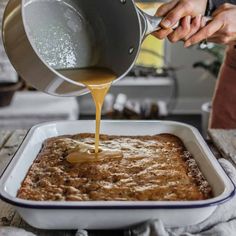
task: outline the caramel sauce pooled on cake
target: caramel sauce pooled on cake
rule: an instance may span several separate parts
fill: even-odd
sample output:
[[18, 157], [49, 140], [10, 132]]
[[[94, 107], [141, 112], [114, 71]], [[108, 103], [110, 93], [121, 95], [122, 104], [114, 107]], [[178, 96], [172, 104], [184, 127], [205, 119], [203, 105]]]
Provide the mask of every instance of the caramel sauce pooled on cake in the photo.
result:
[[97, 157], [100, 159], [104, 158], [120, 159], [124, 156], [123, 155], [121, 151], [112, 149], [104, 148], [99, 148], [99, 150], [95, 157], [94, 152], [94, 145], [90, 145], [82, 142], [77, 141], [75, 142], [79, 145], [69, 154], [68, 154], [66, 158], [68, 162], [73, 163], [81, 163], [95, 161], [97, 160], [95, 158]]

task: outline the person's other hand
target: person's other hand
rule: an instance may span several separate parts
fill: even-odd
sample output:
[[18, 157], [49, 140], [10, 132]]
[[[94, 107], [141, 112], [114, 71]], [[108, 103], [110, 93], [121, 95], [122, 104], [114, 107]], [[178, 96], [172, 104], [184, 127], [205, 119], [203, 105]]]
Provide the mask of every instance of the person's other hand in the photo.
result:
[[226, 4], [221, 5], [213, 14], [213, 20], [191, 37], [185, 41], [185, 47], [188, 47], [192, 45], [200, 42], [205, 39], [206, 39], [211, 42], [228, 45], [236, 41], [236, 5], [226, 3]]
[[[153, 33], [153, 35], [160, 39], [163, 39], [168, 36], [170, 41], [175, 42], [185, 38], [187, 35], [191, 35], [195, 32], [198, 25], [200, 21], [200, 16], [205, 14], [207, 4], [207, 0], [173, 0], [168, 3], [161, 5], [157, 11], [156, 15], [164, 18], [163, 19], [160, 24], [163, 29], [158, 30], [157, 32]], [[180, 26], [175, 30], [170, 28], [180, 21]], [[192, 17], [193, 18], [191, 27], [189, 26], [190, 22]], [[191, 30], [192, 26], [194, 27], [194, 30]]]

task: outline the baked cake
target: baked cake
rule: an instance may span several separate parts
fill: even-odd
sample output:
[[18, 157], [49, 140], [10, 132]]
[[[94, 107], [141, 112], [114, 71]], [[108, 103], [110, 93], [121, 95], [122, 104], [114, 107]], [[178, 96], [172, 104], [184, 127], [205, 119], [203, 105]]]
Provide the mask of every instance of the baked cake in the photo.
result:
[[[100, 200], [107, 201], [111, 200], [116, 201], [145, 201], [164, 200], [168, 201], [187, 200], [200, 200], [212, 197], [212, 191], [210, 186], [200, 171], [195, 161], [182, 142], [178, 137], [170, 134], [163, 134], [151, 136], [116, 136], [100, 135], [100, 152], [97, 157], [93, 154], [94, 140], [94, 134], [79, 134], [71, 136], [63, 136], [47, 139], [44, 143], [41, 151], [32, 165], [17, 194], [18, 198], [40, 201], [91, 201]], [[68, 156], [73, 155], [82, 150], [90, 154], [90, 158], [84, 158], [82, 154], [80, 161], [73, 163], [68, 162]]]

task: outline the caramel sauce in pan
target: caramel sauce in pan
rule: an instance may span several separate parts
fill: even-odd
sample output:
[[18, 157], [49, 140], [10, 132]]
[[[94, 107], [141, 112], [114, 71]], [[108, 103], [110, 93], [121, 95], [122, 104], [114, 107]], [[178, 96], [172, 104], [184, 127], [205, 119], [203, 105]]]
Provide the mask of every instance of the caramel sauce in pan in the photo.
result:
[[[93, 68], [81, 69], [70, 69], [58, 70], [61, 74], [68, 78], [79, 82], [84, 84], [90, 91], [93, 98], [96, 110], [96, 122], [95, 143], [95, 147], [88, 147], [84, 148], [84, 144], [81, 143], [81, 148], [78, 150], [68, 155], [67, 158], [68, 162], [73, 163], [77, 163], [96, 160], [95, 158], [100, 157], [109, 153], [117, 157], [117, 151], [111, 150], [104, 150], [99, 147], [99, 142], [100, 128], [102, 107], [104, 102], [105, 97], [109, 90], [112, 83], [116, 78], [116, 76], [111, 70], [104, 68]], [[118, 156], [121, 156], [120, 151]]]

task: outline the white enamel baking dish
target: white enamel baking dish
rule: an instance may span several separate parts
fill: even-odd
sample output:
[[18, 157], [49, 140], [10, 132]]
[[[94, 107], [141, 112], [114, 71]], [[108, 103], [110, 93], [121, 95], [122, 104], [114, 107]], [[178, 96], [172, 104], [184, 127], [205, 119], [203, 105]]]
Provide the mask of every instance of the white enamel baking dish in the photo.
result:
[[182, 139], [188, 150], [192, 153], [205, 177], [206, 177], [213, 189], [214, 194], [214, 198], [201, 201], [148, 201], [140, 202], [136, 201], [128, 202], [113, 201], [106, 202], [102, 201], [86, 202], [40, 202], [24, 200], [17, 198], [16, 195], [22, 181], [41, 148], [44, 140], [50, 137], [67, 134], [73, 134], [83, 132], [94, 132], [95, 123], [92, 121], [77, 121], [73, 122], [58, 122], [46, 123], [36, 126], [31, 129], [0, 180], [0, 195], [3, 200], [15, 206], [22, 218], [31, 225], [38, 228], [47, 229], [75, 229], [79, 228], [88, 229], [101, 229], [122, 228], [151, 219], [161, 219], [166, 225], [173, 226], [185, 226], [199, 223], [209, 217], [219, 204], [222, 204], [233, 196], [235, 192], [235, 187], [213, 155], [197, 130], [191, 126], [175, 122], [164, 121], [144, 122], [108, 121], [102, 122], [101, 131], [106, 134], [123, 135], [152, 135], [162, 133], [170, 133], [176, 135]]

